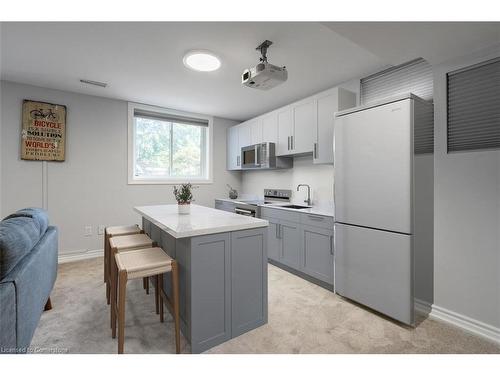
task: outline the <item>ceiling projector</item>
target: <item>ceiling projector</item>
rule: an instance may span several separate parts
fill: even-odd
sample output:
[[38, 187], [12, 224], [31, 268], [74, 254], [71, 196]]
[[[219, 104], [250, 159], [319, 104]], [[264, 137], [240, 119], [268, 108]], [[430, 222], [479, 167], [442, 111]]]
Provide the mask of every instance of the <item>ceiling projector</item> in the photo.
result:
[[273, 42], [266, 40], [255, 49], [261, 52], [260, 63], [253, 67], [245, 70], [242, 74], [242, 84], [248, 87], [264, 90], [268, 90], [286, 81], [288, 76], [288, 74], [285, 66], [281, 67], [268, 63], [267, 58], [267, 49]]

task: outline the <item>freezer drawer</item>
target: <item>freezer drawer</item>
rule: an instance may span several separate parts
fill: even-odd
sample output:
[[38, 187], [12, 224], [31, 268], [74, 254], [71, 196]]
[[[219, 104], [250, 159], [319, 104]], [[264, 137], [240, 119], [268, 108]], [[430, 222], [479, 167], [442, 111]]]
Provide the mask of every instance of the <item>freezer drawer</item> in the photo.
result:
[[412, 233], [411, 227], [413, 150], [412, 145], [412, 101], [408, 99], [353, 113], [336, 118], [334, 134], [335, 150], [335, 220], [339, 222], [405, 233]]
[[413, 281], [412, 248], [412, 236], [335, 223], [335, 273], [336, 293], [367, 306], [386, 315], [409, 325], [414, 325]]

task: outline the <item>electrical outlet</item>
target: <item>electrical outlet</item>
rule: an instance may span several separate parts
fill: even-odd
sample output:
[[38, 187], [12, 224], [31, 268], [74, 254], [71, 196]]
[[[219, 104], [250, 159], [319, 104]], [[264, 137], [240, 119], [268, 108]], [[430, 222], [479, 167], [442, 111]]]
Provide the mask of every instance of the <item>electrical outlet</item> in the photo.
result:
[[84, 235], [87, 237], [92, 236], [92, 227], [91, 225], [87, 225], [86, 227], [85, 225], [84, 231]]
[[104, 235], [105, 227], [105, 225], [99, 225], [98, 228], [98, 235]]

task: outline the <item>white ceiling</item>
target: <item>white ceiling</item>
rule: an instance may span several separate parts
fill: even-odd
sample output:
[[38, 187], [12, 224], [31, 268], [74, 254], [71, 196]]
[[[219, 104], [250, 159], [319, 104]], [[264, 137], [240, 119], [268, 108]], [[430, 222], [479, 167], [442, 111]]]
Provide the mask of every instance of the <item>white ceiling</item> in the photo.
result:
[[[247, 119], [350, 79], [370, 74], [390, 64], [396, 64], [422, 56], [434, 64], [499, 41], [499, 23], [337, 23], [284, 22], [212, 23], [177, 23], [173, 22], [151, 23], [32, 23], [3, 23], [1, 37], [1, 79], [57, 89], [134, 101], [239, 120]], [[243, 70], [258, 63], [259, 53], [253, 49], [265, 39], [273, 40], [274, 44], [268, 51], [269, 62], [287, 66], [289, 77], [287, 82], [269, 91], [261, 91], [240, 86], [240, 76]], [[195, 72], [184, 67], [182, 60], [184, 53], [191, 49], [209, 49], [222, 58], [221, 70], [208, 73]], [[84, 85], [79, 82], [81, 78], [109, 83], [107, 89]]]
[[345, 37], [374, 54], [383, 58], [392, 65], [397, 65], [422, 56], [432, 65], [438, 64], [452, 58], [464, 55], [500, 42], [500, 22], [364, 22], [331, 22], [322, 24]]
[[[249, 118], [329, 87], [353, 77], [373, 72], [386, 64], [377, 57], [318, 23], [108, 23], [3, 23], [2, 28], [2, 79], [58, 89], [135, 101], [240, 120]], [[286, 83], [269, 91], [261, 91], [241, 86], [241, 74], [244, 69], [255, 65], [260, 57], [255, 47], [266, 39], [274, 41], [268, 52], [268, 60], [275, 65], [286, 65], [290, 76]], [[184, 54], [191, 49], [209, 49], [221, 57], [223, 66], [217, 72], [203, 73], [187, 69], [182, 62]], [[88, 87], [78, 82], [81, 78], [109, 83], [107, 88]]]

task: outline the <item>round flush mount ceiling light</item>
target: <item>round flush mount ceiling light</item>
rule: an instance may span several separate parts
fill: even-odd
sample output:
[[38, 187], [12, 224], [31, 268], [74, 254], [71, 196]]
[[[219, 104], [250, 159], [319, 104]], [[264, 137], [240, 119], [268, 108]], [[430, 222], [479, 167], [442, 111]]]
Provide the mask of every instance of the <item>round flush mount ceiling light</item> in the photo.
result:
[[197, 71], [206, 72], [214, 71], [220, 68], [221, 64], [220, 59], [216, 55], [209, 51], [205, 50], [191, 50], [184, 56], [183, 61], [184, 65], [190, 69]]

